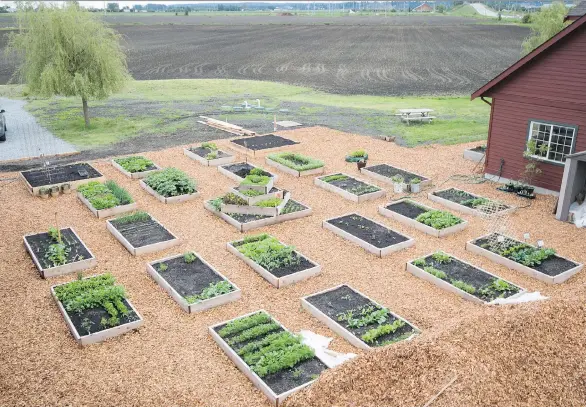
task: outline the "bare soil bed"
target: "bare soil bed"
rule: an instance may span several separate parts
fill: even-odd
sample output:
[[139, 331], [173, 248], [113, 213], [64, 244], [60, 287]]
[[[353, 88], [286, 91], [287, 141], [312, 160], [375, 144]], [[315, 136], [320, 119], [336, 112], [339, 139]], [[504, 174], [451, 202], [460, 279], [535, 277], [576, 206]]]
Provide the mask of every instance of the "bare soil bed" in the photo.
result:
[[[135, 182], [121, 174], [107, 160], [91, 162], [97, 170], [129, 191], [140, 206], [182, 240], [180, 246], [135, 258], [108, 232], [103, 221], [94, 217], [73, 193], [45, 201], [31, 196], [20, 180], [1, 187], [3, 240], [0, 249], [0, 318], [4, 323], [0, 339], [3, 357], [0, 369], [4, 406], [109, 405], [139, 406], [176, 404], [200, 407], [267, 407], [267, 400], [221, 351], [208, 333], [208, 327], [263, 308], [293, 332], [305, 329], [333, 338], [330, 349], [362, 355], [355, 361], [324, 373], [301, 401], [290, 400], [296, 406], [366, 405], [422, 406], [457, 374], [458, 379], [432, 406], [445, 407], [504, 405], [508, 407], [586, 405], [586, 393], [582, 384], [586, 323], [584, 319], [586, 272], [581, 271], [562, 284], [550, 285], [465, 250], [465, 242], [487, 234], [487, 225], [481, 217], [462, 215], [470, 224], [465, 231], [439, 239], [377, 214], [381, 202], [354, 203], [313, 185], [313, 178], [281, 177], [277, 185], [314, 210], [312, 216], [259, 229], [258, 233], [268, 232], [323, 267], [321, 274], [281, 290], [269, 286], [263, 278], [225, 249], [226, 242], [242, 239], [242, 233], [202, 207], [204, 203], [235, 185], [213, 167], [200, 166], [183, 154], [183, 147], [142, 154], [162, 167], [175, 166], [198, 180], [203, 198], [170, 208], [154, 199]], [[546, 246], [556, 248], [559, 255], [583, 264], [586, 260], [584, 231], [553, 218], [554, 197], [540, 195], [529, 205], [516, 196], [495, 190], [497, 184], [472, 179], [469, 184], [453, 175], [471, 175], [476, 163], [463, 159], [461, 150], [478, 144], [403, 148], [380, 140], [316, 127], [281, 133], [301, 142], [300, 153], [325, 161], [329, 171], [359, 176], [356, 165], [344, 162], [346, 152], [364, 148], [372, 154], [371, 161], [385, 162], [429, 176], [441, 188], [457, 187], [520, 208], [510, 216], [508, 235], [518, 238], [530, 231], [532, 242], [543, 238]], [[52, 285], [76, 279], [71, 275], [42, 280], [22, 244], [22, 236], [55, 225], [55, 211], [60, 222], [75, 229], [99, 262], [89, 275], [111, 271], [145, 321], [141, 329], [84, 349], [77, 347], [49, 291]], [[318, 320], [300, 309], [300, 298], [345, 283], [421, 328], [421, 335], [407, 343], [395, 344], [367, 355], [338, 336]], [[440, 249], [526, 289], [551, 297], [547, 302], [487, 310], [405, 272], [406, 262]], [[243, 291], [241, 299], [192, 316], [185, 313], [165, 291], [158, 289], [144, 269], [146, 263], [193, 249]], [[375, 257], [322, 228], [321, 221], [356, 211], [418, 241], [415, 246], [382, 258]], [[252, 158], [248, 161], [262, 167], [265, 158]], [[219, 149], [228, 148], [228, 140], [217, 141]], [[576, 298], [577, 304], [567, 305], [563, 298]], [[427, 204], [423, 195], [413, 199]], [[17, 177], [18, 173], [6, 173], [3, 177]]]
[[[400, 95], [469, 93], [499, 73], [520, 57], [522, 39], [529, 34], [528, 28], [516, 26], [474, 24], [474, 19], [429, 16], [376, 18], [344, 17], [325, 19], [250, 16], [237, 18], [225, 17], [190, 17], [184, 18], [155, 17], [131, 18], [133, 25], [114, 25], [125, 38], [128, 49], [128, 66], [133, 77], [138, 80], [151, 79], [222, 78], [265, 80], [307, 86], [330, 92], [344, 94]], [[14, 69], [15, 59], [3, 58], [0, 62], [0, 83], [6, 83]], [[0, 33], [0, 52], [3, 52], [5, 41]], [[127, 22], [117, 17], [116, 22]]]

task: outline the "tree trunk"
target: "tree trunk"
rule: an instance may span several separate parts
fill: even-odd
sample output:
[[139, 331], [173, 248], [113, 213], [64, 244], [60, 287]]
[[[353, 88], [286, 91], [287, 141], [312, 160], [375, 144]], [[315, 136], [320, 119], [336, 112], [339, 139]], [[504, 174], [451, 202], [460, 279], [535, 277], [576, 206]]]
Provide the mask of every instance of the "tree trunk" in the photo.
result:
[[82, 97], [83, 113], [84, 114], [85, 126], [86, 130], [90, 126], [89, 111], [87, 101], [85, 97]]

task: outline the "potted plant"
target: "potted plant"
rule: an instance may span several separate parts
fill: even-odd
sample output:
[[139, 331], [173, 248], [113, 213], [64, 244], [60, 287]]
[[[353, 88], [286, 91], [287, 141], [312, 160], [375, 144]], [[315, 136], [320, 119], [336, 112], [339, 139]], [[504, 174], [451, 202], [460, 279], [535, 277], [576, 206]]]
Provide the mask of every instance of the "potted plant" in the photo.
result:
[[368, 158], [368, 155], [365, 150], [359, 150], [352, 152], [345, 157], [346, 162], [357, 162], [361, 161], [361, 160], [366, 162]]
[[51, 186], [50, 189], [50, 193], [52, 197], [57, 197], [59, 195], [60, 191], [60, 187], [58, 186]]
[[41, 187], [39, 190], [39, 196], [43, 199], [47, 199], [49, 196], [50, 191], [49, 188], [45, 187]]
[[65, 194], [69, 194], [71, 191], [71, 185], [69, 183], [65, 183], [61, 185], [61, 191]]
[[394, 188], [394, 192], [397, 193], [402, 193], [404, 188], [404, 177], [400, 175], [397, 174], [391, 178], [393, 182]]
[[362, 159], [361, 160], [357, 162], [357, 167], [359, 171], [367, 165], [366, 160]]
[[412, 178], [410, 182], [410, 191], [414, 193], [419, 193], [420, 191], [421, 184], [421, 180], [418, 178]]

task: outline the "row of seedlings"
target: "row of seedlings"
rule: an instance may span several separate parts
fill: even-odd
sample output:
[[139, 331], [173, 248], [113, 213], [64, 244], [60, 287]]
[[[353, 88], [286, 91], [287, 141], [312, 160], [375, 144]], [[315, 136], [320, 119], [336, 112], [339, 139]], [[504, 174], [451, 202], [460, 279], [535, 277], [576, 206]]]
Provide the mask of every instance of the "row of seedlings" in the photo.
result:
[[90, 180], [99, 181], [104, 181], [104, 176], [88, 163], [76, 163], [67, 165], [51, 167], [20, 172], [20, 175], [30, 193], [34, 196], [42, 196], [47, 197], [49, 193], [54, 196], [58, 195], [61, 191], [66, 192], [77, 189], [80, 184], [86, 183]]
[[237, 300], [241, 297], [240, 289], [195, 252], [190, 251], [184, 254], [171, 256], [151, 262], [147, 264], [147, 272], [179, 305], [185, 312], [192, 313], [198, 312]]
[[377, 199], [385, 196], [386, 194], [385, 190], [344, 173], [337, 173], [314, 178], [314, 185], [335, 193], [351, 201], [360, 203], [369, 200]]
[[557, 255], [555, 249], [544, 247], [531, 245], [508, 236], [497, 233], [492, 233], [467, 242], [466, 247], [467, 250], [485, 257], [496, 263], [526, 274], [539, 280], [551, 284], [558, 284], [564, 282], [583, 268], [583, 264], [578, 263]]
[[242, 373], [246, 375], [258, 389], [262, 391], [274, 406], [280, 406], [287, 397], [312, 383], [328, 367], [315, 353], [312, 348], [302, 343], [301, 338], [291, 333], [279, 322], [265, 311], [262, 310], [214, 325], [209, 328], [210, 335]]
[[309, 278], [321, 272], [321, 266], [295, 250], [293, 246], [286, 245], [274, 237], [267, 234], [256, 235], [248, 236], [244, 239], [227, 243], [227, 250], [238, 257], [275, 287], [279, 288], [284, 287]]
[[205, 166], [217, 166], [231, 163], [235, 160], [235, 156], [218, 148], [216, 144], [212, 142], [205, 142], [196, 147], [194, 146], [183, 149], [185, 155], [190, 158], [197, 161]]
[[490, 303], [498, 299], [511, 298], [522, 295], [525, 290], [506, 280], [444, 252], [438, 251], [407, 263], [406, 270], [410, 273], [418, 277], [431, 282], [441, 288], [454, 293], [465, 299], [481, 304]]
[[267, 134], [256, 136], [239, 138], [231, 140], [231, 148], [241, 152], [247, 155], [256, 156], [258, 155], [276, 151], [284, 148], [288, 148], [290, 149], [300, 144], [299, 142], [274, 134]]
[[497, 213], [501, 214], [513, 212], [516, 208], [501, 202], [496, 201], [483, 197], [455, 188], [450, 188], [442, 190], [436, 191], [428, 194], [428, 199], [441, 204], [451, 209], [467, 214], [478, 216], [482, 216], [489, 214]]
[[435, 209], [415, 201], [408, 199], [402, 199], [388, 204], [388, 205], [379, 207], [379, 213], [384, 216], [391, 218], [405, 225], [410, 226], [427, 234], [437, 237], [444, 237], [458, 232], [463, 230], [468, 226], [468, 222], [456, 216], [449, 212]]
[[296, 177], [298, 177], [321, 174], [324, 172], [324, 162], [313, 158], [296, 153], [290, 152], [282, 152], [280, 153], [273, 153], [268, 155], [265, 159], [267, 165], [274, 167], [281, 171]]
[[356, 244], [379, 257], [385, 256], [397, 251], [413, 246], [416, 243], [414, 239], [393, 230], [378, 222], [355, 213], [353, 213], [329, 219], [322, 222], [322, 227], [327, 229], [339, 236]]

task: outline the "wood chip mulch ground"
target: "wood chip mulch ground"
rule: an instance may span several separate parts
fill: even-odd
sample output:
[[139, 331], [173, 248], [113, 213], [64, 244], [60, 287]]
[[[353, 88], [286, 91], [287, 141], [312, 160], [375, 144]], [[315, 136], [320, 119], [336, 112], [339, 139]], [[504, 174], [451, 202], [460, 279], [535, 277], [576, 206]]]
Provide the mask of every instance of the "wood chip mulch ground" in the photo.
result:
[[[203, 201], [219, 195], [235, 184], [212, 167], [204, 167], [183, 155], [181, 147], [144, 154], [162, 167], [176, 166], [197, 179], [203, 197], [176, 205], [162, 204], [104, 160], [92, 163], [101, 173], [128, 189], [139, 204], [182, 240], [181, 246], [135, 258], [106, 230], [105, 221], [95, 218], [73, 193], [44, 201], [29, 194], [21, 181], [0, 184], [0, 225], [3, 233], [0, 242], [0, 406], [267, 406], [266, 398], [241, 374], [208, 335], [207, 326], [263, 308], [294, 332], [305, 328], [333, 338], [331, 349], [361, 354], [359, 358], [323, 375], [314, 386], [290, 400], [290, 406], [422, 406], [454, 378], [458, 377], [431, 406], [585, 406], [585, 344], [584, 270], [561, 285], [551, 286], [464, 250], [465, 242], [490, 232], [489, 223], [477, 217], [462, 215], [470, 224], [466, 230], [441, 240], [378, 215], [377, 207], [403, 195], [393, 194], [392, 187], [362, 176], [343, 157], [352, 150], [367, 149], [371, 158], [369, 164], [388, 163], [431, 178], [434, 186], [425, 188], [415, 199], [431, 207], [442, 208], [426, 199], [427, 191], [453, 186], [523, 208], [512, 214], [508, 233], [520, 238], [527, 232], [576, 262], [586, 262], [584, 231], [556, 220], [552, 214], [555, 198], [541, 195], [532, 203], [495, 189], [496, 185], [473, 178], [476, 164], [462, 158], [463, 149], [477, 145], [429, 146], [407, 149], [383, 141], [321, 128], [306, 128], [279, 133], [302, 143], [294, 149], [326, 162], [326, 173], [343, 172], [363, 178], [387, 190], [387, 198], [357, 204], [313, 185], [313, 177], [295, 178], [280, 172], [277, 186], [291, 191], [293, 198], [313, 208], [313, 216], [253, 231], [271, 233], [324, 267], [320, 276], [277, 290], [225, 249], [225, 244], [244, 235], [203, 208]], [[75, 279], [74, 274], [43, 281], [23, 247], [22, 235], [45, 231], [57, 221], [61, 227], [72, 226], [98, 259], [98, 266], [85, 275], [109, 271], [126, 287], [130, 299], [146, 321], [142, 329], [84, 349], [77, 346], [48, 290], [50, 286]], [[424, 332], [416, 340], [367, 353], [351, 346], [301, 309], [299, 298], [345, 282], [417, 325]], [[473, 304], [405, 272], [405, 263], [439, 248], [531, 291], [540, 291], [551, 299], [546, 302], [494, 308]], [[146, 273], [146, 262], [193, 249], [243, 290], [241, 300], [198, 314], [187, 315]], [[321, 228], [321, 221], [355, 211], [416, 239], [416, 245], [381, 259]], [[256, 165], [265, 165], [262, 157], [248, 159]], [[220, 148], [229, 148], [229, 141], [217, 141]], [[18, 175], [4, 173], [2, 179]]]

